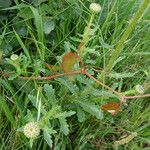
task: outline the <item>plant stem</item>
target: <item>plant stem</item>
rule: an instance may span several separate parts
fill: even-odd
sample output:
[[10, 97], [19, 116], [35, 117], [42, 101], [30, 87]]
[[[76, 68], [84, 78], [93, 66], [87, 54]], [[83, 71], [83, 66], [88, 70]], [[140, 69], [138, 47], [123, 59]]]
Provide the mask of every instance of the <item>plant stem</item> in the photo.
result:
[[93, 80], [97, 83], [101, 85], [107, 89], [115, 94], [119, 97], [122, 98], [122, 95], [108, 86], [98, 80], [91, 75], [89, 74], [85, 71], [85, 73], [84, 74]]
[[136, 90], [133, 89], [128, 91], [122, 92], [123, 95], [132, 95], [136, 94]]
[[80, 56], [82, 56], [85, 46], [89, 39], [89, 36], [91, 31], [91, 27], [94, 17], [94, 12], [91, 16], [88, 24], [85, 28], [84, 35], [83, 33], [83, 38], [81, 42], [82, 44], [83, 42], [83, 44], [79, 51]]
[[74, 71], [66, 73], [58, 74], [45, 77], [29, 77], [19, 76], [18, 78], [25, 80], [51, 80], [58, 77], [67, 76], [78, 74], [82, 74], [82, 71], [80, 70], [76, 70], [78, 71]]
[[124, 96], [125, 99], [130, 99], [141, 98], [150, 97], [150, 94], [144, 94], [146, 95], [142, 95], [132, 96]]

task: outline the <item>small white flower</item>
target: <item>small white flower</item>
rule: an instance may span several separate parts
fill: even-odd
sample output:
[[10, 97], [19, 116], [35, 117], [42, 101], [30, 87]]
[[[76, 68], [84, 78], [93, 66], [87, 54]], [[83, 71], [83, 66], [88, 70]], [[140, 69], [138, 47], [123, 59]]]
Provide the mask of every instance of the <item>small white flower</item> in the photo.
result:
[[19, 56], [15, 54], [12, 54], [10, 58], [11, 58], [11, 60], [15, 61], [16, 60], [20, 57]]
[[35, 138], [39, 135], [40, 131], [40, 130], [37, 123], [35, 122], [31, 122], [27, 123], [24, 127], [23, 131], [24, 135], [28, 138]]
[[94, 13], [99, 13], [101, 10], [101, 6], [97, 3], [91, 3], [89, 9]]
[[135, 89], [137, 93], [142, 94], [144, 94], [144, 90], [143, 86], [142, 86], [138, 84], [139, 85], [136, 85]]

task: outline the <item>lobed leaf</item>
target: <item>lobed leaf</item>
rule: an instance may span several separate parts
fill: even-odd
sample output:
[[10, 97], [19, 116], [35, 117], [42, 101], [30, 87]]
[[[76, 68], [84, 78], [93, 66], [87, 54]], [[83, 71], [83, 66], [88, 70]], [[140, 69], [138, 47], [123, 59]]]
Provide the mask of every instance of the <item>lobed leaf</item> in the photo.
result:
[[60, 121], [61, 128], [60, 128], [62, 132], [66, 135], [70, 134], [69, 133], [69, 125], [67, 123], [66, 118], [62, 117], [63, 118], [59, 118], [59, 123]]
[[44, 90], [46, 93], [46, 95], [49, 101], [53, 106], [56, 105], [56, 101], [55, 92], [52, 86], [53, 85], [45, 84], [44, 86]]
[[103, 114], [101, 110], [95, 105], [91, 103], [87, 102], [86, 103], [84, 102], [79, 102], [79, 105], [87, 112], [94, 116], [98, 119], [103, 119]]

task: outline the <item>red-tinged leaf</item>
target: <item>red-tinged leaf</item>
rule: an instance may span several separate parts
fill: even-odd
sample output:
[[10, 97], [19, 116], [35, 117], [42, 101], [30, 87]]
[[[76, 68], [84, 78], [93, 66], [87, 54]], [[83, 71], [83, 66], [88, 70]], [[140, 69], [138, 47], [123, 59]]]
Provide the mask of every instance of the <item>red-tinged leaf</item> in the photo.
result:
[[114, 102], [110, 102], [104, 105], [102, 105], [101, 109], [102, 107], [102, 109], [107, 111], [113, 115], [119, 114], [118, 113], [120, 110], [120, 103]]
[[67, 72], [71, 72], [73, 67], [77, 61], [78, 60], [78, 56], [77, 53], [70, 52], [66, 54], [65, 54], [62, 59], [62, 67], [65, 73], [66, 72], [67, 74]]

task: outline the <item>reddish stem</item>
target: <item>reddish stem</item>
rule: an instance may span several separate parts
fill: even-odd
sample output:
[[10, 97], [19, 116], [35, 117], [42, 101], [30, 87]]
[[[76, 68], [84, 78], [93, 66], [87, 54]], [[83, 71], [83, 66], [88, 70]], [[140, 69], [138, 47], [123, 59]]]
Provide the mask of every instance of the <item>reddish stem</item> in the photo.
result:
[[89, 74], [85, 71], [85, 73], [84, 74], [93, 80], [107, 89], [114, 93], [121, 98], [122, 98], [123, 95], [122, 95], [108, 86], [96, 79], [96, 78]]
[[66, 73], [58, 74], [45, 77], [27, 77], [19, 76], [20, 79], [29, 80], [51, 80], [55, 78], [63, 76], [67, 76], [77, 74], [82, 74], [82, 70], [76, 70], [78, 71], [74, 71]]
[[[27, 77], [19, 76], [18, 78], [26, 80], [51, 80], [58, 77], [65, 76], [73, 75], [78, 74], [82, 74], [87, 76], [99, 84], [115, 94], [121, 99], [121, 103], [122, 102], [126, 101], [126, 99], [132, 99], [139, 98], [150, 97], [150, 94], [141, 95], [135, 96], [124, 96], [118, 92], [114, 90], [108, 86], [98, 80], [93, 76], [89, 74], [86, 72], [84, 63], [80, 55], [78, 53], [78, 58], [80, 61], [81, 65], [81, 69], [79, 70], [73, 71], [71, 72], [58, 74], [45, 77]], [[0, 71], [0, 74], [3, 74], [5, 76], [10, 76], [4, 73], [5, 72]]]
[[132, 99], [139, 98], [150, 97], [150, 94], [144, 94], [146, 95], [142, 95], [132, 96], [124, 96], [124, 99]]

